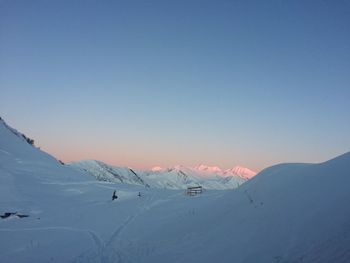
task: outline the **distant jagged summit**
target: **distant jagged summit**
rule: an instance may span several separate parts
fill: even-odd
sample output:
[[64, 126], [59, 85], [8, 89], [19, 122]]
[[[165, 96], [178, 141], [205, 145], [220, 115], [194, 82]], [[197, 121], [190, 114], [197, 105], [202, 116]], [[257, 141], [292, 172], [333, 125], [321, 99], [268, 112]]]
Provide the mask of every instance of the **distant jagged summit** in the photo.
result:
[[193, 169], [201, 172], [211, 173], [220, 174], [222, 172], [221, 168], [220, 168], [216, 166], [210, 166], [202, 164], [199, 165], [194, 167]]
[[240, 166], [236, 166], [232, 168], [226, 170], [222, 170], [220, 167], [216, 166], [210, 166], [203, 164], [202, 164], [192, 167], [188, 167], [181, 165], [176, 165], [172, 167], [165, 168], [159, 167], [161, 166], [156, 166], [151, 169], [152, 172], [159, 172], [176, 170], [179, 171], [187, 172], [191, 173], [192, 172], [202, 176], [213, 175], [226, 177], [227, 176], [238, 176], [245, 179], [250, 179], [256, 175], [256, 172], [255, 172], [248, 168]]
[[245, 167], [236, 167], [224, 171], [220, 168], [216, 166], [210, 166], [202, 164], [194, 167], [188, 167], [181, 165], [177, 165], [166, 168], [156, 166], [149, 170], [134, 170], [130, 173], [131, 168], [117, 167], [100, 162], [88, 160], [71, 163], [71, 165], [84, 170], [95, 176], [98, 180], [123, 183], [140, 184], [146, 184], [151, 187], [159, 188], [182, 189], [192, 186], [200, 185], [208, 189], [232, 189], [237, 187], [253, 177], [256, 173]]
[[156, 166], [152, 168], [151, 171], [155, 172], [159, 172], [163, 170], [163, 168], [159, 166]]
[[[154, 167], [150, 170], [136, 170], [125, 167], [118, 167], [106, 164], [100, 161], [90, 160], [84, 160], [69, 164], [66, 168], [75, 168], [75, 171], [80, 170], [79, 174], [88, 174], [93, 176], [98, 180], [128, 184], [141, 185], [148, 187], [178, 189], [184, 189], [190, 186], [202, 186], [208, 189], [232, 189], [237, 187], [256, 174], [247, 168], [241, 167], [237, 167], [224, 171], [217, 166], [211, 166], [203, 164], [193, 167], [188, 167], [181, 165], [165, 168], [158, 166]], [[33, 155], [47, 155], [35, 147], [29, 147], [27, 143], [33, 146], [34, 141], [6, 124], [4, 120], [0, 117], [0, 127], [3, 132], [2, 139], [8, 142], [7, 146], [10, 148], [17, 148], [7, 151], [4, 147], [3, 152], [13, 152], [18, 150], [18, 155], [29, 155], [31, 159]], [[52, 162], [53, 156], [47, 156]], [[63, 164], [61, 161], [55, 160], [61, 164]]]
[[237, 166], [236, 167], [229, 169], [225, 170], [223, 174], [224, 176], [235, 175], [236, 175], [248, 180], [255, 176], [256, 174], [257, 173], [245, 167]]

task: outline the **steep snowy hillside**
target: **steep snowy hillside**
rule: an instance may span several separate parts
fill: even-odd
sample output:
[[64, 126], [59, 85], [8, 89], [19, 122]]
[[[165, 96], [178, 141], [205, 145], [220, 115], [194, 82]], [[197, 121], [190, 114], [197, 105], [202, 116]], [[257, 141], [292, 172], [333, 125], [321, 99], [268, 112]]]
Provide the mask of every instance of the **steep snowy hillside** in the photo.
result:
[[102, 162], [94, 160], [84, 160], [82, 161], [75, 162], [69, 165], [74, 168], [74, 167], [85, 171], [95, 177], [100, 181], [115, 182], [140, 185], [149, 186], [144, 181], [133, 169], [124, 167], [118, 167], [110, 166]]
[[247, 168], [239, 167], [233, 168], [224, 172], [218, 167], [213, 167], [202, 165], [192, 168], [179, 165], [169, 168], [163, 169], [160, 167], [156, 167], [149, 171], [133, 170], [129, 168], [112, 166], [98, 161], [84, 160], [85, 161], [74, 162], [69, 165], [83, 170], [94, 176], [101, 181], [124, 183], [142, 185], [158, 188], [179, 189], [184, 189], [190, 186], [196, 186], [200, 185], [207, 189], [232, 189], [237, 187], [256, 174]]
[[[144, 191], [145, 187], [133, 186], [114, 185], [110, 183], [99, 182], [94, 178], [90, 177], [84, 172], [59, 163], [55, 158], [35, 147], [21, 133], [10, 127], [2, 120], [0, 120], [0, 262], [12, 263], [31, 262], [116, 262], [118, 254], [112, 252], [107, 244], [108, 238], [111, 245], [115, 245], [119, 240], [118, 233], [121, 232], [122, 226], [130, 221], [132, 217], [146, 207], [145, 201], [150, 197], [141, 200], [137, 193]], [[111, 197], [114, 190], [117, 190], [118, 202], [112, 202]], [[111, 259], [107, 259], [110, 252]], [[102, 253], [103, 249], [109, 252]]]
[[[67, 179], [72, 180], [86, 180], [86, 175], [80, 172], [76, 172], [70, 168], [61, 164], [60, 162], [50, 155], [44, 152], [32, 145], [32, 140], [9, 126], [1, 119], [0, 122], [0, 167], [3, 173], [7, 174], [8, 172], [12, 173], [14, 177], [18, 178], [18, 182], [21, 183], [21, 179], [26, 180], [25, 173], [32, 173], [32, 177], [38, 180], [44, 180], [48, 178], [53, 179], [58, 179], [63, 180]], [[1, 180], [5, 180], [6, 176], [2, 175]], [[4, 192], [0, 191], [0, 195]], [[4, 184], [0, 184], [1, 187]]]
[[[67, 214], [72, 214], [77, 205], [73, 197], [79, 195], [74, 185], [79, 184], [87, 186], [95, 181], [88, 180], [86, 175], [75, 171], [68, 167], [61, 165], [56, 159], [33, 146], [22, 134], [8, 126], [4, 121], [0, 119], [0, 249], [0, 262], [48, 262], [50, 257], [57, 258], [61, 257], [63, 262], [67, 262], [71, 255], [82, 249], [80, 244], [73, 248], [73, 244], [79, 244], [80, 239], [84, 247], [91, 243], [87, 234], [66, 231], [56, 225], [63, 225]], [[64, 254], [60, 254], [60, 250], [54, 251], [54, 246], [68, 246]], [[41, 253], [42, 255], [34, 256]]]

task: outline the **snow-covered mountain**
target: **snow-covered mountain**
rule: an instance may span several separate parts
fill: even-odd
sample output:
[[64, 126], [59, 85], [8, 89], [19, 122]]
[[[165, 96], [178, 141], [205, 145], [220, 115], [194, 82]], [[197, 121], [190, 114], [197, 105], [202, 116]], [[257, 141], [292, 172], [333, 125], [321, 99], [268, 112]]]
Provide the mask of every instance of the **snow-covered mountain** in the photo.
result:
[[[195, 197], [186, 196], [183, 191], [172, 191], [156, 188], [147, 188], [142, 185], [102, 182], [86, 175], [84, 171], [61, 164], [53, 157], [35, 147], [18, 132], [0, 120], [0, 261], [8, 263], [47, 262], [144, 262], [197, 262], [210, 263], [215, 261], [245, 263], [285, 263], [289, 262], [306, 263], [350, 262], [350, 208], [350, 152], [320, 164], [281, 164], [267, 168], [234, 191], [223, 191], [209, 190]], [[111, 197], [113, 190], [117, 191], [118, 199], [112, 202]], [[184, 174], [181, 180], [189, 180]], [[179, 171], [173, 168], [169, 173]]]
[[199, 185], [207, 189], [232, 189], [237, 187], [255, 175], [255, 173], [246, 168], [240, 167], [236, 167], [229, 170], [223, 171], [218, 167], [213, 167], [202, 165], [197, 166], [192, 168], [179, 165], [169, 168], [154, 167], [150, 171], [134, 170], [130, 168], [112, 166], [99, 161], [91, 160], [85, 160], [71, 163], [70, 166], [83, 170], [94, 176], [100, 181], [104, 181], [142, 185], [159, 188], [178, 189], [184, 189], [190, 186], [197, 186]]
[[239, 177], [245, 180], [249, 180], [250, 179], [256, 175], [256, 172], [253, 171], [245, 167], [237, 166], [234, 167], [226, 170], [222, 170], [222, 169], [216, 166], [208, 166], [202, 164], [190, 169], [203, 176], [204, 176], [216, 175], [226, 177], [232, 176], [235, 177]]
[[242, 178], [248, 180], [255, 176], [256, 174], [257, 173], [247, 168], [239, 166], [236, 166], [236, 167], [229, 169], [225, 170], [222, 175], [225, 176], [232, 176], [232, 175], [241, 177]]
[[148, 186], [144, 181], [133, 169], [124, 167], [117, 167], [108, 165], [100, 161], [92, 160], [85, 160], [76, 162], [70, 164], [71, 167], [82, 170], [88, 173], [93, 176], [98, 180], [101, 181], [114, 182], [132, 184]]
[[222, 172], [221, 168], [220, 168], [216, 166], [209, 166], [202, 164], [199, 165], [191, 169], [203, 175], [219, 174], [223, 173]]

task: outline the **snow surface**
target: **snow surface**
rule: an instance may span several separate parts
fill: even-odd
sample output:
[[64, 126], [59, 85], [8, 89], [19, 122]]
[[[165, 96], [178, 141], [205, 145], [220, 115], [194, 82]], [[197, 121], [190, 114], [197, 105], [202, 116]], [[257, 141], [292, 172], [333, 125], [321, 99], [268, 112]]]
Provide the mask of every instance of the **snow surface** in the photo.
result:
[[83, 170], [96, 177], [98, 180], [103, 181], [132, 184], [143, 185], [155, 188], [178, 189], [185, 189], [190, 186], [201, 186], [207, 189], [214, 189], [221, 190], [238, 188], [237, 187], [253, 177], [256, 173], [244, 167], [237, 167], [224, 171], [223, 171], [218, 167], [213, 167], [202, 165], [192, 168], [179, 165], [169, 168], [164, 169], [160, 167], [153, 167], [150, 171], [134, 170], [130, 168], [112, 166], [99, 161], [91, 160], [84, 160], [68, 164], [71, 166]]
[[[10, 211], [30, 215], [24, 219], [13, 216], [0, 220], [0, 262], [161, 262], [269, 262], [281, 263], [292, 262], [350, 262], [350, 189], [350, 152], [322, 164], [281, 164], [266, 169], [252, 179], [235, 190], [220, 191], [208, 190], [197, 196], [186, 196], [183, 190], [173, 190], [150, 188], [144, 186], [96, 181], [81, 170], [61, 165], [51, 156], [28, 144], [9, 129], [0, 120], [0, 215]], [[113, 190], [117, 190], [118, 200], [111, 201]]]
[[108, 165], [100, 161], [92, 160], [83, 160], [69, 164], [71, 167], [82, 170], [88, 173], [96, 178], [97, 180], [102, 181], [122, 183], [131, 184], [142, 185], [146, 186], [147, 185], [143, 180], [133, 169], [125, 167], [116, 167]]

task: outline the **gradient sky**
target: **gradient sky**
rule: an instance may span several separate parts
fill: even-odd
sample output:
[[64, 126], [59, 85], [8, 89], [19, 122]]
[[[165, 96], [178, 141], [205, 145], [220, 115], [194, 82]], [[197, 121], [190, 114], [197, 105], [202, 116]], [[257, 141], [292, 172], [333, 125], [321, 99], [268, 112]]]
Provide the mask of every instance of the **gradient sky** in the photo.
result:
[[225, 168], [241, 165], [257, 170], [279, 162], [319, 162], [350, 150], [350, 1], [116, 1], [59, 0], [55, 1], [0, 0], [0, 115], [11, 125], [35, 140], [37, 146], [64, 161], [84, 159], [97, 159], [116, 165], [146, 168], [156, 165], [167, 166], [176, 164], [193, 165], [204, 163]]

